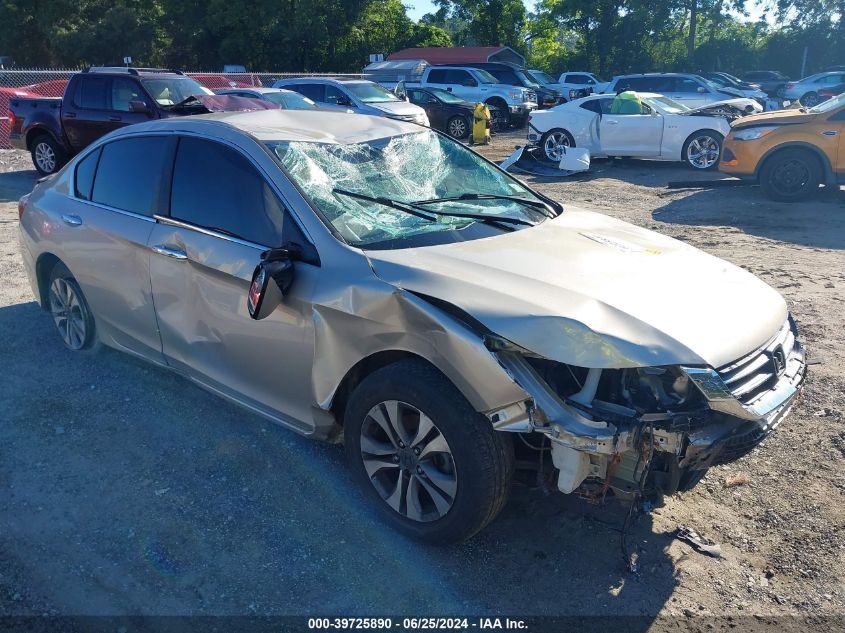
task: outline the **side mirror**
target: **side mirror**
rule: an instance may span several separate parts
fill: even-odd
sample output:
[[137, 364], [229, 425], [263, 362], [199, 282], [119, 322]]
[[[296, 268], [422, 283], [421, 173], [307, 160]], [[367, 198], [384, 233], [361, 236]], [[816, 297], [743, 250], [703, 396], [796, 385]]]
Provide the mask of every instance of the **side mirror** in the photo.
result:
[[267, 251], [261, 254], [261, 260], [254, 270], [247, 297], [247, 306], [251, 319], [260, 320], [269, 316], [282, 302], [293, 281], [294, 275], [294, 264], [292, 258], [293, 253], [289, 249], [281, 248]]
[[150, 109], [146, 102], [141, 100], [133, 100], [128, 103], [130, 112], [137, 113], [143, 113], [148, 114], [150, 113]]
[[707, 91], [707, 89], [705, 87], [701, 86], [699, 86], [697, 90], [698, 93], [706, 93]]

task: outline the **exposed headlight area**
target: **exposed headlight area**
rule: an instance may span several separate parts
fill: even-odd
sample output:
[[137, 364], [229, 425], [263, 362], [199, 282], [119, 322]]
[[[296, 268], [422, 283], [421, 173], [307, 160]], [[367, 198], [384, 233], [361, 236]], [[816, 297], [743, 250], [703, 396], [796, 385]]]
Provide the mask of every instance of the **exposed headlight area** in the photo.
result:
[[[604, 496], [609, 489], [622, 497], [650, 492], [668, 494], [693, 487], [709, 466], [736, 461], [765, 439], [789, 411], [805, 377], [806, 365], [802, 346], [798, 342], [791, 318], [767, 344], [744, 357], [721, 368], [672, 366], [617, 369], [593, 369], [574, 366], [545, 359], [494, 336], [485, 341], [511, 376], [533, 398], [525, 407], [525, 416], [513, 415], [498, 422], [498, 429], [542, 435], [542, 444], [548, 440], [557, 474], [558, 487], [562, 492]], [[648, 463], [648, 474], [643, 474], [642, 465]]]
[[742, 141], [756, 140], [772, 132], [780, 126], [772, 125], [768, 126], [758, 126], [740, 129], [733, 132], [732, 135], [735, 140]]

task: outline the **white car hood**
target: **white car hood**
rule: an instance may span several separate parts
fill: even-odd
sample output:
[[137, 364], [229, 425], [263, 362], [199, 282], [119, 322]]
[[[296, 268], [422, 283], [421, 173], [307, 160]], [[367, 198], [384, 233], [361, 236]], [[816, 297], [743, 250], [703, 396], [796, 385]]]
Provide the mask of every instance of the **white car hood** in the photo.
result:
[[472, 316], [491, 331], [546, 358], [583, 367], [608, 368], [684, 364], [722, 366], [761, 346], [779, 330], [788, 315], [785, 302], [775, 290], [744, 270], [673, 239], [600, 214], [569, 208], [560, 216], [534, 227], [490, 238], [429, 247], [366, 251], [376, 275], [399, 288], [448, 302]]
[[396, 102], [386, 102], [372, 103], [364, 104], [382, 111], [389, 115], [398, 116], [420, 116], [426, 112], [420, 107], [405, 101], [398, 101]]

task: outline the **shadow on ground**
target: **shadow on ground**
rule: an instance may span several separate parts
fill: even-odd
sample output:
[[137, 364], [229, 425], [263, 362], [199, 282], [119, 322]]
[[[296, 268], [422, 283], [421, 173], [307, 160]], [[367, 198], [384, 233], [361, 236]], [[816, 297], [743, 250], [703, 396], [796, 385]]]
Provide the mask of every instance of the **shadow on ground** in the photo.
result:
[[32, 302], [0, 308], [0, 364], [5, 370], [0, 392], [0, 560], [0, 608], [7, 613], [136, 614], [401, 614], [645, 615], [627, 624], [643, 629], [671, 598], [676, 585], [675, 570], [666, 552], [671, 536], [652, 532], [648, 515], [635, 527], [628, 544], [638, 544], [642, 577], [625, 572], [620, 551], [621, 507], [596, 508], [566, 497], [517, 487], [500, 518], [467, 544], [439, 548], [420, 545], [384, 527], [367, 507], [349, 479], [341, 448], [309, 441], [228, 404], [172, 374], [108, 349], [92, 355], [65, 351], [52, 329], [52, 320]]
[[694, 226], [733, 226], [748, 234], [785, 242], [820, 248], [845, 249], [845, 193], [842, 189], [823, 188], [809, 201], [794, 204], [774, 202], [765, 198], [758, 187], [736, 189], [712, 189], [699, 191], [655, 209], [651, 216], [656, 220], [667, 223]]
[[0, 203], [11, 202], [15, 202], [23, 196], [31, 191], [38, 177], [38, 173], [33, 169], [28, 171], [18, 171], [4, 172], [0, 173]]

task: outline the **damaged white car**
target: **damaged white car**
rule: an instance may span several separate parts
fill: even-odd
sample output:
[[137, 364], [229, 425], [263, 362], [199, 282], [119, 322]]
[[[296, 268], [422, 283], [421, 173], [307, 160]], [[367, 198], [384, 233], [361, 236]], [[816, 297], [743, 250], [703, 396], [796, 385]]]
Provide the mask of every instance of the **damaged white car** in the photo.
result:
[[463, 540], [486, 526], [504, 506], [513, 476], [543, 476], [565, 493], [627, 498], [690, 489], [710, 466], [737, 460], [772, 432], [791, 408], [805, 375], [804, 353], [780, 295], [748, 272], [667, 237], [598, 214], [560, 206], [446, 136], [410, 123], [345, 113], [275, 110], [162, 120], [123, 128], [97, 141], [20, 202], [21, 253], [37, 300], [50, 312], [61, 340], [73, 351], [103, 343], [169, 368], [211, 391], [302, 434], [344, 444], [354, 478], [391, 524], [405, 532], [430, 541]]
[[714, 169], [718, 164], [722, 144], [730, 129], [730, 121], [743, 113], [742, 107], [745, 100], [728, 100], [692, 109], [665, 96], [651, 93], [625, 93], [636, 98], [627, 100], [615, 95], [594, 95], [531, 114], [528, 123], [528, 141], [540, 147], [544, 159], [559, 163], [568, 146], [588, 149], [592, 157], [627, 157], [669, 161], [681, 161], [696, 169]]

